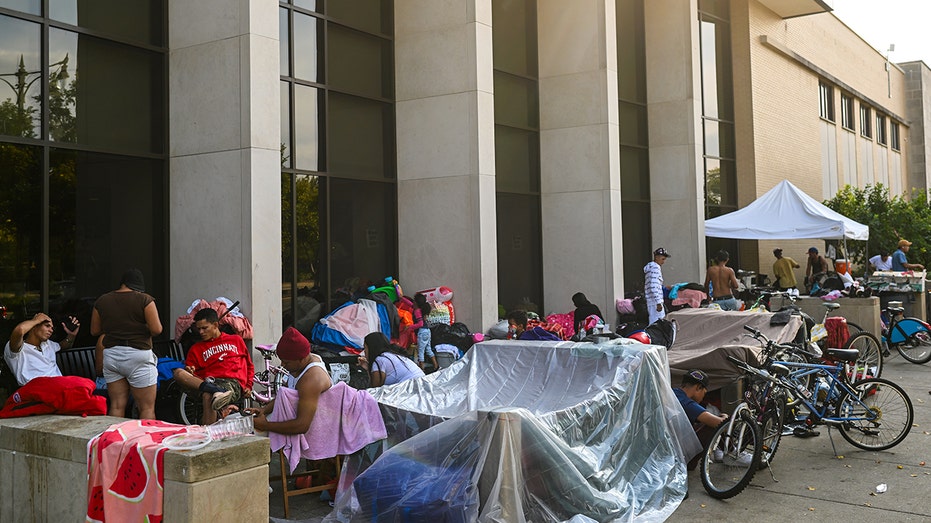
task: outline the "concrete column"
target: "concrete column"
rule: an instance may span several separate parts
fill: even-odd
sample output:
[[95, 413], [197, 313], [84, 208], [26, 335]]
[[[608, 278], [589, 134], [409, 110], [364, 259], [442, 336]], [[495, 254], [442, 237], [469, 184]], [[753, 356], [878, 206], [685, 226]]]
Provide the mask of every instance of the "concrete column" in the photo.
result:
[[478, 332], [493, 324], [497, 317], [497, 284], [493, 77], [491, 14], [491, 0], [395, 0], [396, 103], [400, 279], [407, 293], [442, 284], [453, 288], [456, 318]]
[[274, 341], [281, 332], [281, 283], [279, 91], [278, 3], [272, 0], [200, 0], [196, 2], [169, 0], [170, 174], [169, 181], [171, 306], [170, 318], [183, 314], [193, 299], [223, 296], [242, 301], [242, 309], [252, 320], [258, 342]]
[[559, 311], [572, 310], [571, 294], [581, 291], [606, 314], [614, 309], [614, 298], [623, 294], [622, 248], [615, 0], [588, 0], [582, 1], [538, 0], [538, 9], [542, 208], [544, 297], [548, 310]]
[[673, 256], [664, 264], [663, 273], [667, 283], [682, 281], [703, 281], [705, 266], [703, 144], [701, 121], [700, 55], [697, 5], [695, 0], [652, 0], [644, 2], [647, 75], [652, 217], [652, 233], [654, 248], [664, 246]]

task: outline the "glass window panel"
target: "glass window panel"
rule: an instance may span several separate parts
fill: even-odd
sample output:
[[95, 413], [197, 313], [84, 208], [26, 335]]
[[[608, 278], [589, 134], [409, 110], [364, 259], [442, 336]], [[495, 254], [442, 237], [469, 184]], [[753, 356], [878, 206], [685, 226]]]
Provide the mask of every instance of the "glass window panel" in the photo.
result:
[[324, 153], [324, 122], [323, 100], [324, 92], [316, 88], [294, 84], [294, 129], [293, 148], [294, 164], [296, 168], [305, 170], [318, 171], [323, 169]]
[[646, 103], [644, 21], [642, 0], [618, 0], [616, 13], [618, 68], [618, 95], [621, 100]]
[[293, 229], [294, 212], [292, 174], [288, 173], [281, 173], [281, 221], [282, 259], [282, 312], [283, 328], [293, 325], [294, 318], [293, 311], [294, 286]]
[[713, 120], [705, 119], [703, 120], [704, 134], [704, 152], [706, 156], [715, 157], [721, 157], [720, 126], [719, 122]]
[[52, 63], [60, 63], [67, 57], [67, 76], [56, 82], [64, 94], [59, 108], [61, 118], [54, 120], [49, 139], [66, 141], [124, 151], [161, 153], [164, 148], [165, 107], [164, 98], [164, 57], [159, 54], [55, 28], [49, 28], [49, 56]]
[[0, 305], [6, 307], [7, 317], [5, 321], [0, 321], [0, 340], [7, 340], [14, 326], [40, 310], [43, 267], [42, 246], [43, 214], [43, 196], [42, 151], [40, 147], [23, 146], [0, 142], [0, 200]]
[[51, 19], [107, 34], [140, 41], [154, 45], [163, 45], [164, 0], [49, 0], [49, 15]]
[[296, 287], [294, 326], [303, 334], [309, 338], [314, 324], [320, 319], [327, 295], [324, 289], [324, 276], [321, 258], [325, 252], [321, 243], [321, 216], [325, 211], [322, 206], [323, 200], [320, 190], [322, 178], [316, 176], [298, 175], [295, 180], [295, 221], [296, 241], [294, 245], [296, 260]]
[[536, 195], [499, 194], [496, 198], [497, 220], [497, 261], [498, 283], [498, 301], [509, 311], [519, 308], [536, 312], [542, 316], [546, 313], [544, 306], [542, 293], [543, 285], [542, 273], [541, 210], [540, 197]]
[[[98, 296], [113, 289], [124, 271], [132, 266], [141, 269], [146, 279], [146, 291], [159, 301], [167, 296], [163, 258], [165, 231], [163, 188], [163, 161], [53, 149], [50, 153], [49, 188], [49, 310], [54, 314], [75, 314], [84, 326], [89, 324], [92, 301], [85, 298]], [[87, 331], [77, 345], [93, 345], [94, 340]], [[161, 300], [162, 309], [168, 305]]]
[[0, 7], [2, 7], [18, 11], [35, 15], [41, 15], [41, 0], [0, 0]]
[[496, 191], [500, 192], [523, 193], [539, 191], [539, 136], [537, 132], [496, 125], [495, 134]]
[[290, 82], [280, 82], [280, 137], [281, 143], [280, 147], [281, 153], [281, 163], [282, 167], [290, 167], [292, 164], [292, 146], [290, 132], [291, 115], [290, 86]]
[[346, 301], [347, 293], [338, 289], [358, 290], [360, 286], [364, 289], [368, 282], [377, 281], [385, 276], [397, 274], [396, 188], [394, 184], [330, 178], [328, 182], [329, 200], [328, 208], [336, 215], [330, 222], [329, 249], [331, 276], [330, 310]]
[[78, 37], [77, 33], [51, 28], [49, 34], [49, 136], [50, 140], [73, 143], [77, 141], [77, 127], [76, 114]]
[[860, 107], [860, 129], [861, 135], [868, 138], [872, 138], [871, 117], [871, 111], [869, 107], [861, 104]]
[[323, 12], [323, 0], [293, 0], [293, 6], [305, 9], [318, 12]]
[[644, 280], [643, 267], [650, 258], [650, 254], [653, 250], [651, 235], [651, 211], [649, 202], [635, 202], [625, 201], [622, 206], [621, 214], [622, 218], [622, 237], [624, 257], [623, 262], [623, 267], [625, 282], [629, 288]]
[[539, 127], [539, 106], [537, 90], [537, 82], [498, 71], [494, 71], [494, 80], [495, 120], [497, 124], [535, 129]]
[[357, 94], [379, 98], [391, 98], [393, 94], [393, 67], [391, 63], [391, 46], [389, 41], [336, 25], [331, 23], [328, 27], [328, 87]]
[[279, 8], [279, 46], [280, 76], [290, 76], [290, 37], [289, 16], [290, 10], [285, 8]]
[[0, 135], [34, 138], [40, 137], [41, 133], [42, 103], [41, 88], [42, 69], [39, 24], [0, 15], [0, 92]]
[[623, 102], [619, 102], [619, 114], [620, 142], [623, 144], [647, 146], [648, 142], [647, 115], [646, 106]]
[[716, 36], [713, 23], [706, 21], [700, 21], [700, 36], [701, 44], [700, 49], [702, 76], [702, 91], [703, 115], [710, 117], [718, 117], [718, 90], [717, 79]]
[[324, 82], [323, 54], [324, 48], [324, 40], [323, 21], [315, 17], [295, 12], [293, 16], [293, 29], [294, 77], [308, 81], [320, 83]]
[[492, 4], [493, 26], [493, 61], [495, 69], [515, 74], [533, 77], [537, 77], [537, 40], [535, 4], [535, 0], [494, 0]]
[[723, 20], [729, 20], [729, 0], [699, 0], [698, 4], [698, 8], [701, 12], [710, 14]]
[[354, 0], [350, 1], [330, 1], [328, 8], [328, 15], [341, 23], [372, 33], [393, 34], [393, 3], [389, 0]]
[[621, 196], [623, 201], [650, 200], [650, 187], [648, 150], [641, 148], [620, 146]]
[[328, 153], [327, 170], [331, 173], [358, 178], [385, 179], [394, 177], [394, 130], [393, 107], [389, 104], [337, 93], [329, 91], [329, 99], [327, 136], [328, 142]]

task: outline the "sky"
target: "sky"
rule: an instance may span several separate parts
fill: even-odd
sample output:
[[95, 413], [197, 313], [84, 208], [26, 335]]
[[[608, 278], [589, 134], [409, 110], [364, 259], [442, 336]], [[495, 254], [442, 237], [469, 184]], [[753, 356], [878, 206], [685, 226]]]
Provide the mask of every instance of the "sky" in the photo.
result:
[[891, 43], [895, 45], [895, 50], [889, 54], [890, 61], [897, 63], [920, 60], [931, 66], [931, 0], [829, 0], [825, 2], [833, 7], [835, 15], [875, 48], [885, 55]]

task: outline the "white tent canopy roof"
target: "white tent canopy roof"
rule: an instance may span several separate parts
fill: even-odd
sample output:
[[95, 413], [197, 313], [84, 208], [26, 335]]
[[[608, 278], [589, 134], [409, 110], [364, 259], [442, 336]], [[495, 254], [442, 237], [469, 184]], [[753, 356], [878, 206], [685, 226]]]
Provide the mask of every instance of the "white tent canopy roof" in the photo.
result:
[[869, 236], [869, 227], [854, 221], [830, 209], [804, 193], [787, 180], [783, 180], [772, 189], [743, 209], [705, 221], [705, 235], [709, 237], [756, 240], [821, 239], [838, 239], [867, 240]]

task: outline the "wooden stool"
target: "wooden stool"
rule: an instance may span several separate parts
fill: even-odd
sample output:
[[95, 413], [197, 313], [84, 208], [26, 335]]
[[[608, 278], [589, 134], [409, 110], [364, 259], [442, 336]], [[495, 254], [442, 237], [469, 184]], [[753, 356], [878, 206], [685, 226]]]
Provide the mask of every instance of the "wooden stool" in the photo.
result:
[[324, 460], [316, 460], [321, 462], [328, 461], [334, 462], [335, 467], [335, 472], [334, 479], [324, 484], [307, 486], [309, 487], [290, 489], [288, 487], [288, 480], [293, 478], [310, 477], [321, 472], [320, 468], [316, 468], [309, 470], [292, 474], [288, 474], [289, 466], [284, 453], [280, 449], [278, 452], [279, 457], [281, 474], [277, 476], [273, 476], [269, 478], [270, 482], [280, 479], [283, 497], [284, 515], [286, 519], [289, 518], [289, 498], [293, 496], [324, 491], [334, 489], [337, 487], [341, 470], [341, 456], [338, 456]]

